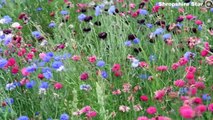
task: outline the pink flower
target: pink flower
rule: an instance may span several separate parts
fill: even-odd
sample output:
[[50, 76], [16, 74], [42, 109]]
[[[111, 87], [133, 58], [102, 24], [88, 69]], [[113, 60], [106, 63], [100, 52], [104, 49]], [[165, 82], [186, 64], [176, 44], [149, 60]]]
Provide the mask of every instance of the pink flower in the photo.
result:
[[211, 103], [210, 105], [209, 103], [208, 110], [213, 113], [213, 103]]
[[179, 64], [177, 63], [173, 63], [172, 66], [172, 70], [177, 70], [179, 66]]
[[129, 7], [133, 9], [135, 8], [135, 4], [134, 3], [130, 3]]
[[155, 117], [148, 120], [170, 120], [172, 119], [164, 116], [159, 116]]
[[82, 58], [80, 56], [76, 55], [75, 54], [72, 58], [72, 60], [77, 61], [78, 61]]
[[142, 61], [139, 63], [140, 68], [141, 67], [144, 68], [148, 68], [148, 64], [146, 62]]
[[184, 8], [179, 8], [178, 11], [179, 13], [183, 13], [184, 12]]
[[141, 105], [139, 103], [138, 105], [134, 105], [133, 107], [135, 111], [141, 111], [142, 109]]
[[202, 50], [200, 54], [202, 57], [206, 57], [208, 55], [208, 51], [204, 49], [205, 50]]
[[90, 56], [88, 59], [90, 63], [95, 63], [96, 61], [96, 56]]
[[29, 76], [31, 74], [27, 72], [26, 68], [22, 68], [21, 72], [23, 76]]
[[197, 82], [196, 81], [195, 86], [197, 89], [201, 89], [201, 90], [205, 89], [205, 84], [202, 82]]
[[86, 113], [86, 116], [90, 118], [97, 116], [97, 112], [95, 111], [90, 111]]
[[152, 107], [147, 108], [146, 112], [149, 114], [154, 114], [158, 111], [157, 110], [155, 107], [151, 106]]
[[190, 119], [194, 117], [195, 117], [195, 111], [189, 106], [182, 106], [181, 108], [180, 106], [179, 112], [182, 117], [186, 119]]
[[190, 15], [186, 15], [186, 19], [189, 20], [191, 20], [195, 17], [193, 15], [189, 14]]
[[23, 78], [20, 82], [21, 85], [24, 85], [29, 82], [29, 80], [25, 78]]
[[206, 57], [206, 61], [209, 65], [213, 65], [213, 55], [212, 55], [208, 57]]
[[197, 94], [197, 88], [195, 87], [190, 87], [188, 93], [188, 94], [192, 96]]
[[154, 13], [158, 12], [160, 8], [160, 6], [156, 5], [157, 6], [153, 6], [152, 11]]
[[142, 117], [138, 117], [137, 120], [150, 120], [145, 116], [140, 116]]
[[39, 58], [43, 60], [45, 58], [46, 54], [44, 53], [40, 53], [39, 56]]
[[202, 25], [204, 23], [200, 20], [195, 20], [195, 24], [200, 25]]
[[185, 81], [180, 79], [181, 80], [178, 80], [174, 81], [174, 85], [178, 87], [183, 87], [185, 85]]
[[166, 66], [158, 66], [157, 69], [157, 71], [164, 71], [168, 70], [168, 67]]
[[148, 97], [146, 95], [142, 95], [141, 97], [140, 95], [140, 100], [143, 101], [148, 101]]
[[129, 92], [131, 87], [131, 84], [127, 83], [124, 83], [123, 86], [123, 92]]
[[181, 66], [183, 66], [188, 63], [188, 60], [185, 58], [183, 57], [179, 59], [178, 64]]
[[120, 64], [114, 64], [112, 68], [112, 71], [115, 72], [120, 70]]
[[198, 116], [201, 116], [207, 109], [208, 108], [204, 105], [199, 105], [195, 107], [195, 111]]
[[190, 67], [186, 67], [185, 70], [185, 71], [189, 73], [193, 73], [193, 75], [196, 71], [196, 67], [192, 66], [188, 66]]
[[55, 83], [54, 86], [54, 88], [58, 90], [62, 88], [64, 86], [60, 83]]
[[187, 73], [186, 75], [186, 79], [189, 80], [194, 79], [194, 74], [192, 73]]
[[202, 104], [202, 99], [198, 97], [194, 97], [196, 98], [193, 98], [193, 103], [198, 104]]
[[122, 105], [120, 106], [119, 107], [119, 111], [126, 112], [127, 112], [131, 109], [127, 106]]
[[155, 92], [155, 97], [154, 98], [158, 100], [162, 100], [162, 99], [164, 96], [166, 92], [165, 90], [159, 90]]
[[90, 111], [91, 111], [91, 107], [90, 106], [86, 106], [84, 107], [79, 111], [82, 113], [86, 113]]
[[87, 80], [89, 78], [89, 74], [86, 72], [85, 72], [81, 74], [80, 77], [81, 80]]
[[117, 95], [121, 94], [121, 93], [120, 89], [118, 89], [112, 92], [113, 95]]

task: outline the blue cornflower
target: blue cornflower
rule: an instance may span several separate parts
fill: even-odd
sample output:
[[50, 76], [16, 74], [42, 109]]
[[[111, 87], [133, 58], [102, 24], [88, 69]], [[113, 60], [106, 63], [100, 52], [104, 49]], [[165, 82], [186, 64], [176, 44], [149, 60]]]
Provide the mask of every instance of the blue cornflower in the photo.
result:
[[3, 5], [6, 4], [6, 0], [1, 0], [0, 3], [1, 4]]
[[145, 74], [142, 74], [138, 77], [141, 79], [145, 80], [149, 78], [149, 75]]
[[96, 6], [95, 9], [95, 16], [99, 16], [101, 14], [101, 10], [100, 6]]
[[25, 87], [29, 89], [33, 88], [35, 86], [36, 82], [33, 80], [29, 81], [31, 82], [26, 83]]
[[91, 90], [91, 86], [86, 84], [82, 84], [81, 86], [80, 84], [80, 89], [83, 90], [87, 91], [90, 90]]
[[46, 71], [48, 72], [44, 72], [43, 74], [46, 79], [50, 79], [54, 76], [53, 75], [51, 71]]
[[126, 41], [124, 42], [125, 46], [131, 46], [132, 45], [131, 41]]
[[142, 9], [138, 12], [142, 15], [147, 15], [148, 13], [148, 11], [144, 9]]
[[46, 68], [42, 68], [42, 73], [44, 73], [50, 71], [51, 73], [51, 69], [48, 67], [44, 67]]
[[162, 28], [157, 28], [154, 33], [156, 35], [158, 35], [164, 33], [165, 30]]
[[50, 28], [54, 28], [56, 26], [55, 22], [51, 22], [48, 26]]
[[4, 44], [5, 46], [9, 44], [12, 40], [12, 37], [11, 36], [7, 36], [6, 38], [5, 36]]
[[6, 67], [4, 66], [9, 62], [5, 59], [0, 59], [0, 68]]
[[40, 88], [47, 89], [49, 86], [48, 82], [41, 82], [39, 89]]
[[8, 105], [10, 105], [14, 103], [14, 99], [12, 98], [6, 98], [5, 101], [7, 104]]
[[64, 10], [63, 10], [59, 13], [62, 15], [67, 15], [68, 13], [68, 11]]
[[39, 62], [38, 65], [38, 67], [44, 67], [46, 62]]
[[110, 6], [109, 10], [108, 11], [108, 12], [111, 16], [114, 12], [115, 14], [115, 8], [116, 10], [115, 6]]
[[163, 40], [167, 40], [167, 39], [171, 38], [171, 34], [167, 33], [169, 34], [164, 34], [163, 36]]
[[152, 28], [154, 26], [152, 24], [148, 23], [145, 25], [149, 28]]
[[107, 72], [105, 71], [101, 71], [101, 74], [102, 78], [106, 79], [108, 76]]
[[63, 67], [63, 63], [60, 61], [54, 61], [52, 64], [52, 68], [57, 69], [59, 69], [62, 65]]
[[32, 33], [33, 37], [37, 38], [41, 37], [41, 33], [38, 31], [33, 31]]
[[158, 60], [157, 59], [156, 55], [151, 55], [150, 54], [149, 59], [151, 62]]
[[72, 55], [69, 53], [65, 53], [62, 57], [62, 59], [69, 59]]
[[206, 101], [211, 101], [211, 96], [207, 94], [203, 94], [202, 97], [203, 100]]
[[199, 32], [200, 31], [202, 30], [202, 26], [200, 24], [198, 27]]
[[65, 113], [63, 114], [61, 114], [60, 119], [61, 120], [69, 120], [69, 115]]
[[133, 41], [134, 44], [137, 44], [141, 41], [137, 38], [135, 38]]
[[30, 119], [26, 116], [21, 116], [16, 120], [28, 120]]
[[38, 11], [42, 11], [44, 9], [40, 7], [39, 7], [35, 10]]
[[195, 53], [190, 52], [186, 52], [184, 55], [184, 58], [188, 60], [189, 62], [190, 59], [195, 57]]
[[10, 83], [6, 84], [6, 85], [5, 89], [9, 91], [10, 91], [16, 88], [16, 85], [13, 83]]
[[98, 61], [96, 65], [99, 67], [104, 67], [105, 66], [105, 62], [101, 60], [102, 61]]
[[27, 72], [31, 73], [36, 71], [37, 67], [36, 65], [31, 65], [33, 66], [28, 66], [26, 69]]
[[180, 28], [182, 28], [183, 24], [182, 24], [178, 22], [176, 25]]
[[179, 94], [182, 95], [186, 94], [187, 93], [189, 89], [187, 88], [180, 88], [179, 90]]
[[0, 53], [3, 53], [3, 49], [0, 48]]
[[9, 16], [7, 15], [2, 18], [3, 19], [3, 23], [6, 24], [8, 24], [12, 22], [12, 18]]
[[60, 61], [61, 60], [61, 56], [54, 56], [54, 60], [56, 61]]
[[135, 68], [138, 67], [139, 63], [139, 60], [136, 59], [135, 58], [132, 62], [131, 66]]
[[54, 53], [53, 52], [49, 52], [45, 54], [48, 56], [51, 57], [55, 56], [54, 55]]
[[211, 12], [213, 13], [213, 8], [211, 8], [210, 11]]
[[52, 118], [48, 118], [47, 120], [52, 120]]
[[51, 58], [50, 56], [46, 55], [43, 59], [44, 62], [50, 62]]
[[79, 21], [85, 21], [83, 20], [87, 17], [86, 16], [85, 14], [80, 14], [78, 17]]

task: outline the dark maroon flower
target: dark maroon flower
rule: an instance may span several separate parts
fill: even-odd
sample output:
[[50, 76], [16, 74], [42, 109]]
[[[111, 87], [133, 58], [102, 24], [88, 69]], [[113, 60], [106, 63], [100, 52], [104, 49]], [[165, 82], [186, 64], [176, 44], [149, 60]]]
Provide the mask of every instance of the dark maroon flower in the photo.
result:
[[161, 26], [161, 25], [165, 25], [165, 21], [158, 21], [157, 20], [156, 25]]
[[212, 52], [213, 54], [213, 48], [210, 48], [210, 52]]
[[183, 2], [188, 3], [192, 2], [190, 1], [192, 0], [183, 0]]
[[100, 21], [96, 21], [94, 24], [97, 26], [101, 26], [101, 22]]
[[107, 37], [107, 33], [106, 32], [102, 32], [98, 34], [98, 37], [102, 39], [105, 39]]
[[140, 24], [145, 24], [145, 19], [140, 19], [142, 20], [137, 20], [137, 23]]
[[143, 2], [139, 4], [139, 9], [140, 9], [144, 8], [145, 4], [144, 2]]
[[84, 13], [88, 11], [84, 8], [82, 8], [81, 11], [83, 13]]
[[197, 28], [193, 28], [191, 29], [193, 33], [197, 33]]
[[137, 36], [133, 34], [129, 34], [131, 35], [128, 35], [128, 40], [134, 40], [136, 37]]
[[12, 30], [8, 29], [7, 29], [3, 30], [4, 35], [5, 34], [9, 34], [12, 33]]
[[83, 28], [84, 33], [85, 32], [87, 32], [91, 31], [91, 28]]
[[134, 52], [138, 54], [138, 53], [142, 51], [142, 49], [140, 48], [134, 48], [134, 50], [133, 48]]
[[179, 17], [176, 19], [176, 22], [182, 22], [184, 19], [185, 18]]
[[85, 22], [88, 22], [92, 20], [94, 18], [91, 16], [86, 16], [84, 19]]
[[81, 74], [80, 77], [81, 80], [87, 80], [89, 78], [89, 74], [86, 72], [85, 72]]

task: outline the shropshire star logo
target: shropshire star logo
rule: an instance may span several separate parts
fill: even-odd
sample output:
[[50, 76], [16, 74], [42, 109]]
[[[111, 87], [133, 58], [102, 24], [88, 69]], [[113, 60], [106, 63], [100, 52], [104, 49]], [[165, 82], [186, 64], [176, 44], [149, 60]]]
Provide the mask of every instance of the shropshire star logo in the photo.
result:
[[207, 8], [213, 8], [213, 0], [208, 0], [204, 1], [203, 5]]

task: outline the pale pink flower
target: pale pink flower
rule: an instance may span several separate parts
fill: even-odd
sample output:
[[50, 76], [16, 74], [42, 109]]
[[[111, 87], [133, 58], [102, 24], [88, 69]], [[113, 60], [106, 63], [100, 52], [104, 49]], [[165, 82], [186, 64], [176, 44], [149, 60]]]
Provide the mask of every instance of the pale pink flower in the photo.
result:
[[119, 107], [119, 111], [126, 112], [127, 112], [131, 109], [127, 106], [122, 105], [120, 106]]
[[135, 105], [134, 104], [133, 109], [136, 111], [141, 111], [142, 109], [141, 105], [139, 104]]
[[206, 57], [206, 61], [209, 65], [213, 65], [213, 55], [212, 55], [208, 57]]
[[113, 95], [117, 95], [121, 94], [121, 93], [120, 89], [118, 89], [112, 92]]
[[72, 60], [77, 61], [78, 61], [82, 58], [80, 56], [76, 55], [75, 54], [72, 58]]
[[154, 98], [158, 100], [162, 100], [162, 99], [165, 95], [166, 94], [165, 90], [159, 90], [155, 92], [155, 97]]
[[140, 116], [142, 117], [138, 117], [137, 120], [150, 120], [145, 116]]

